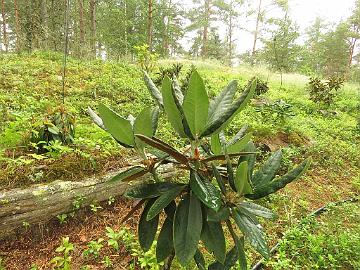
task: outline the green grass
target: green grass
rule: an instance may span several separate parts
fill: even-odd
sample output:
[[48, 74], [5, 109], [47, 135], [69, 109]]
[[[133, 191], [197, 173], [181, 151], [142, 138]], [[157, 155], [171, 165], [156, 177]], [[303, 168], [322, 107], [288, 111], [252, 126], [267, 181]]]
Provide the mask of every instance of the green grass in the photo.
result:
[[[290, 104], [294, 116], [288, 117], [282, 122], [275, 117], [259, 113], [255, 105], [248, 106], [236, 118], [226, 132], [228, 136], [233, 135], [245, 123], [249, 124], [255, 140], [259, 145], [266, 144], [273, 148], [284, 147], [284, 167], [290, 167], [309, 156], [313, 159], [311, 168], [302, 180], [287, 187], [279, 194], [271, 196], [270, 200], [262, 203], [279, 213], [280, 220], [264, 224], [270, 240], [273, 244], [285, 230], [287, 236], [281, 246], [279, 254], [268, 265], [273, 269], [338, 269], [341, 264], [348, 266], [346, 260], [359, 268], [351, 258], [359, 254], [359, 248], [353, 240], [358, 238], [359, 218], [347, 222], [348, 216], [358, 215], [359, 207], [352, 205], [337, 207], [317, 220], [310, 220], [300, 229], [294, 226], [311, 210], [326, 203], [358, 194], [360, 190], [359, 171], [360, 136], [357, 124], [359, 101], [357, 85], [347, 84], [341, 89], [337, 98], [327, 111], [336, 111], [335, 115], [327, 116], [320, 112], [321, 108], [309, 100], [306, 88], [307, 77], [299, 74], [284, 74], [282, 87], [280, 83], [280, 76], [269, 71], [264, 67], [241, 66], [233, 69], [211, 62], [183, 61], [185, 71], [194, 63], [203, 77], [210, 97], [220, 91], [231, 79], [237, 79], [241, 87], [245, 86], [248, 80], [255, 75], [269, 81], [270, 91], [259, 98], [271, 102], [281, 99]], [[62, 97], [61, 80], [61, 56], [54, 53], [39, 53], [30, 55], [0, 55], [0, 114], [3, 120], [0, 124], [0, 169], [4, 171], [0, 178], [0, 186], [13, 181], [12, 187], [32, 184], [28, 174], [39, 172], [32, 170], [44, 161], [36, 159], [29, 143], [29, 136], [34, 122], [42, 120], [47, 111], [60, 105]], [[88, 106], [96, 108], [101, 101], [123, 115], [136, 114], [145, 106], [150, 106], [152, 101], [143, 82], [140, 70], [133, 64], [96, 61], [86, 62], [69, 58], [66, 85], [65, 105], [76, 117], [76, 136], [74, 145], [64, 148], [62, 152], [54, 157], [49, 154], [42, 155], [46, 161], [59, 164], [58, 175], [68, 169], [66, 160], [73, 155], [71, 162], [85, 163], [90, 165], [70, 167], [82, 170], [100, 168], [103, 160], [132, 155], [132, 152], [121, 148], [104, 132], [92, 123], [86, 112]], [[181, 148], [171, 127], [161, 118], [158, 136]], [[158, 65], [170, 65], [173, 60], [162, 60]], [[255, 253], [247, 254], [253, 261], [259, 258]], [[293, 261], [293, 253], [303, 251]], [[57, 180], [44, 177], [41, 181]], [[303, 264], [310, 268], [300, 268]]]

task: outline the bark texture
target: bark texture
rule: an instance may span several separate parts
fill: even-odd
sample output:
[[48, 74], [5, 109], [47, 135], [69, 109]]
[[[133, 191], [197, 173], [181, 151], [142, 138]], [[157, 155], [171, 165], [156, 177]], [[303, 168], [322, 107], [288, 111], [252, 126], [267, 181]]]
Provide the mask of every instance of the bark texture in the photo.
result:
[[[76, 182], [70, 181], [57, 181], [47, 184], [37, 184], [25, 189], [18, 188], [3, 192], [0, 192], [0, 238], [7, 236], [23, 225], [28, 224], [32, 225], [44, 223], [55, 217], [59, 214], [73, 211], [73, 203], [80, 195], [84, 198], [81, 203], [82, 207], [88, 206], [95, 201], [99, 202], [108, 200], [110, 196], [114, 197], [121, 196], [129, 185], [128, 183], [120, 182], [109, 182], [108, 180], [118, 173], [130, 167], [125, 167], [120, 170], [99, 178], [91, 178]], [[164, 178], [168, 178], [176, 175], [173, 168], [170, 164], [162, 167], [159, 173]], [[148, 174], [142, 178], [145, 179], [151, 176]]]

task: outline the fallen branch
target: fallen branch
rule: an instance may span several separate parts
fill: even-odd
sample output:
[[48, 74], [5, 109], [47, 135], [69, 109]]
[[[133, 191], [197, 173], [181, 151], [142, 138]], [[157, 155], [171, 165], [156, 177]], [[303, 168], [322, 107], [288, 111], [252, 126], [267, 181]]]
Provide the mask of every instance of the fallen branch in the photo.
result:
[[[82, 208], [96, 202], [107, 201], [111, 197], [116, 197], [122, 195], [125, 191], [129, 184], [118, 181], [112, 182], [107, 181], [117, 174], [130, 168], [131, 167], [125, 167], [118, 171], [110, 173], [105, 176], [97, 178], [95, 177], [89, 178], [82, 181], [56, 181], [46, 184], [39, 184], [23, 189], [19, 188], [6, 191], [0, 193], [0, 238], [9, 235], [17, 229], [25, 224], [31, 225], [44, 223], [62, 213], [72, 212], [75, 209], [73, 203], [78, 199]], [[170, 178], [176, 174], [172, 164], [168, 164], [158, 171], [163, 178]], [[151, 178], [151, 174], [149, 173], [139, 179]]]

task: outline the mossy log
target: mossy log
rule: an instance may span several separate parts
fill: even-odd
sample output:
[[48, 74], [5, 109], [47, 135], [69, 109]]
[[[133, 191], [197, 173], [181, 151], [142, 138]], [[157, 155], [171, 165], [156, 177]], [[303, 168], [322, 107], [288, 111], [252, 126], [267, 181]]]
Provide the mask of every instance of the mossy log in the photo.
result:
[[[25, 224], [31, 225], [44, 223], [62, 213], [67, 213], [73, 211], [74, 207], [73, 203], [81, 197], [81, 207], [87, 206], [95, 202], [100, 202], [108, 200], [111, 197], [121, 196], [129, 185], [126, 183], [117, 181], [113, 182], [107, 181], [117, 174], [129, 168], [125, 167], [120, 170], [113, 172], [101, 177], [93, 177], [76, 182], [72, 181], [56, 181], [45, 184], [38, 184], [24, 189], [18, 188], [6, 191], [0, 191], [0, 238], [9, 235], [17, 229]], [[159, 174], [164, 178], [170, 178], [176, 174], [171, 164], [167, 164], [159, 170]], [[151, 174], [147, 174], [141, 178], [150, 178]]]

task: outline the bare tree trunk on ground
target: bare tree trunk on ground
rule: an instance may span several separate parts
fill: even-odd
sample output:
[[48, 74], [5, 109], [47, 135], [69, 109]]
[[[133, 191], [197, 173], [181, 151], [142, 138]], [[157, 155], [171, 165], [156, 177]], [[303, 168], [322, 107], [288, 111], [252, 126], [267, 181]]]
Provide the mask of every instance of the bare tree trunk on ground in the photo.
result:
[[[72, 203], [82, 197], [83, 199], [81, 203], [82, 207], [87, 206], [95, 202], [107, 201], [111, 197], [121, 196], [129, 185], [120, 181], [111, 182], [107, 181], [120, 172], [130, 168], [125, 167], [120, 170], [99, 178], [91, 178], [76, 182], [70, 181], [57, 181], [47, 184], [38, 184], [25, 189], [19, 188], [0, 192], [0, 239], [12, 233], [18, 228], [26, 224], [34, 225], [46, 222], [60, 214], [70, 212], [74, 210]], [[170, 165], [163, 166], [161, 171], [158, 171], [163, 178], [170, 178], [177, 174], [173, 167]], [[142, 179], [150, 178], [150, 173], [142, 177]]]

